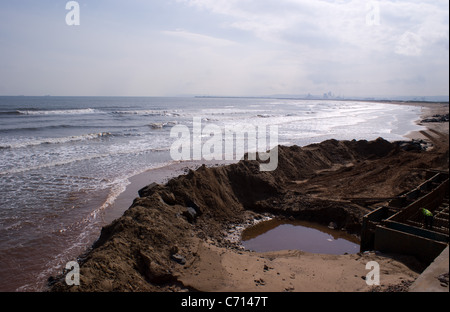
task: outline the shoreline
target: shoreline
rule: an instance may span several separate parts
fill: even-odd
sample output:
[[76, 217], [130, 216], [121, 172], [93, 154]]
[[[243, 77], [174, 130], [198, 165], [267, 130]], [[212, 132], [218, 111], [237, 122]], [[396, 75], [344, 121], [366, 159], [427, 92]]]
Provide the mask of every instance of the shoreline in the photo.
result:
[[422, 122], [425, 120], [433, 117], [437, 115], [442, 115], [449, 114], [449, 103], [437, 103], [421, 102], [416, 103], [398, 103], [401, 105], [406, 105], [417, 106], [422, 107], [422, 113], [419, 120], [416, 121], [416, 124], [422, 126], [427, 129], [423, 131], [414, 131], [407, 134], [404, 136], [410, 139], [417, 140], [426, 140], [430, 141], [429, 137], [422, 132], [427, 131], [434, 131], [445, 134], [449, 135], [449, 130], [448, 123], [442, 122]]
[[[345, 291], [369, 291], [362, 278], [366, 275], [365, 264], [369, 261], [379, 261], [388, 274], [387, 279], [383, 281], [384, 286], [398, 283], [400, 280], [411, 281], [416, 279], [421, 269], [417, 269], [418, 265], [413, 260], [374, 253], [335, 256], [294, 251], [256, 253], [232, 248], [225, 242], [206, 235], [202, 230], [198, 231], [195, 224], [186, 226], [178, 216], [175, 220], [170, 220], [176, 227], [185, 228], [183, 236], [192, 233], [190, 237], [178, 237], [176, 242], [176, 253], [187, 254], [193, 253], [193, 258], [186, 257], [187, 263], [183, 268], [169, 261], [172, 273], [166, 277], [162, 276], [153, 281], [154, 275], [158, 276], [159, 269], [147, 268], [147, 259], [153, 259], [161, 265], [166, 266], [163, 254], [153, 255], [140, 251], [141, 258], [138, 262], [138, 271], [150, 279], [157, 288], [145, 288], [151, 286], [137, 282], [133, 291], [183, 291], [185, 287], [201, 291]], [[200, 168], [203, 162], [194, 162], [180, 163], [149, 170], [131, 178], [126, 190], [117, 199], [117, 204], [129, 205], [133, 202], [132, 207], [126, 208], [123, 216], [104, 229], [95, 249], [108, 242], [108, 233], [130, 216], [134, 214], [133, 209], [137, 210], [135, 219], [144, 214], [139, 205], [161, 205], [149, 197], [138, 197], [137, 191], [152, 183], [164, 183], [180, 174], [187, 174], [185, 180], [204, 173], [208, 175], [210, 171]], [[87, 285], [86, 291], [101, 289], [105, 291], [120, 290], [116, 284], [121, 282], [117, 276], [105, 284]], [[425, 139], [433, 141], [433, 137], [438, 140], [432, 143], [438, 144], [444, 142], [436, 134], [435, 125], [429, 126], [427, 122], [427, 130], [407, 135], [416, 139], [425, 132], [430, 135]], [[107, 259], [95, 260], [95, 253], [84, 260], [101, 266]], [[177, 282], [173, 285], [159, 287], [160, 278], [170, 280], [174, 278]], [[249, 211], [244, 211], [240, 221], [253, 218], [259, 214]], [[89, 277], [84, 282], [91, 283], [100, 276], [87, 274], [93, 269], [86, 269], [85, 274]], [[169, 202], [174, 199], [162, 191], [162, 202]], [[166, 208], [168, 213], [174, 213], [176, 206]], [[223, 229], [232, 223], [216, 225]], [[219, 162], [213, 161], [212, 167], [220, 166]], [[163, 248], [158, 246], [164, 242], [158, 242], [152, 248]], [[447, 132], [442, 135], [447, 137], [447, 150], [448, 148], [448, 122]], [[428, 109], [422, 115], [436, 112]], [[332, 276], [326, 276], [325, 272], [329, 272]], [[201, 223], [207, 227], [209, 223]], [[330, 267], [340, 268], [331, 270]], [[220, 168], [215, 172], [222, 172]], [[188, 168], [195, 170], [190, 172]]]

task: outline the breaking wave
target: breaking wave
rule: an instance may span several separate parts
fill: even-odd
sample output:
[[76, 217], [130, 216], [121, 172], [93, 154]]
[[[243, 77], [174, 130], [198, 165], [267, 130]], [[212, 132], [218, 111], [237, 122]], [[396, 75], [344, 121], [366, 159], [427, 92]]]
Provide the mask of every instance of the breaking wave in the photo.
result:
[[94, 109], [88, 108], [86, 109], [78, 109], [58, 110], [18, 110], [17, 109], [16, 114], [23, 115], [72, 115], [87, 114], [98, 113], [99, 111]]
[[100, 133], [86, 134], [84, 135], [55, 138], [49, 138], [35, 139], [19, 141], [15, 143], [10, 142], [5, 144], [0, 144], [0, 149], [10, 149], [23, 148], [45, 144], [62, 144], [72, 142], [97, 139], [112, 136], [112, 134], [108, 132], [102, 132]]

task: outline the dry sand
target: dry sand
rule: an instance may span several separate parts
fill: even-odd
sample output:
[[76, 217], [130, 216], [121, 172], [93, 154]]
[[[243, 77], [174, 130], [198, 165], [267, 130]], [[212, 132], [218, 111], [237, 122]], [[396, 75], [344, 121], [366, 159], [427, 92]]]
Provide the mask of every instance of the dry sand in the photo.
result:
[[225, 248], [221, 248], [199, 241], [196, 252], [198, 256], [196, 261], [179, 271], [179, 280], [185, 285], [201, 291], [236, 292], [284, 292], [346, 292], [369, 291], [373, 288], [366, 283], [366, 277], [372, 268], [366, 270], [366, 265], [371, 261], [377, 261], [380, 266], [380, 278], [381, 286], [401, 283], [403, 281], [411, 281], [417, 278], [420, 267], [413, 263], [412, 269], [400, 261], [385, 255], [378, 255], [374, 253], [369, 253], [349, 255], [330, 255], [309, 253], [296, 250], [262, 253], [231, 251]]

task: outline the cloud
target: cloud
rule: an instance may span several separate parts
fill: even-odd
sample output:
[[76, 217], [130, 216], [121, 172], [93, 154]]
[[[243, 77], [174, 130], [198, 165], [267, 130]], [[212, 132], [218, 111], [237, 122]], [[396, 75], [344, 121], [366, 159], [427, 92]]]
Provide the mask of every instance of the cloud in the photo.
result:
[[[224, 28], [239, 30], [252, 35], [254, 39], [259, 40], [261, 46], [272, 51], [278, 46], [277, 57], [292, 61], [293, 71], [298, 71], [290, 77], [299, 77], [305, 90], [330, 86], [340, 89], [346, 94], [373, 89], [373, 94], [378, 92], [389, 93], [395, 92], [386, 81], [388, 76], [408, 75], [426, 77], [426, 81], [440, 80], [433, 76], [439, 76], [444, 84], [448, 79], [448, 44], [449, 40], [448, 23], [448, 1], [366, 1], [350, 0], [346, 1], [266, 0], [241, 0], [237, 1], [209, 0], [178, 0], [183, 4], [201, 11], [227, 17], [227, 22], [219, 25]], [[398, 79], [405, 82], [409, 81], [411, 92], [415, 92], [424, 81]], [[440, 92], [448, 92], [448, 87], [442, 84], [439, 88]], [[443, 69], [433, 72], [438, 63]], [[293, 83], [283, 83], [292, 87]]]
[[[342, 1], [267, 0], [177, 0], [180, 2], [197, 9], [229, 17], [229, 22], [226, 26], [248, 32], [263, 40], [272, 42], [309, 45], [312, 40], [307, 40], [315, 37], [315, 41], [329, 41], [331, 37], [335, 43], [347, 44], [366, 49], [370, 47], [375, 50], [388, 49], [391, 53], [397, 50], [404, 51], [407, 44], [413, 45], [412, 50], [417, 51], [421, 44], [432, 44], [438, 41], [448, 40], [448, 3], [442, 1], [432, 2], [410, 1], [360, 1], [356, 0]], [[396, 49], [395, 42], [399, 43], [402, 48]], [[369, 24], [370, 20], [377, 22]]]
[[394, 44], [394, 52], [400, 55], [412, 57], [420, 56], [429, 51], [435, 50], [448, 51], [449, 32], [448, 29], [448, 2], [438, 1], [411, 1], [409, 2], [386, 2], [382, 7], [383, 22], [387, 31], [385, 36], [391, 39]]
[[178, 29], [174, 31], [165, 30], [167, 31], [162, 31], [162, 34], [174, 37], [196, 44], [203, 46], [210, 46], [221, 47], [230, 46], [235, 44], [235, 42], [231, 40], [214, 37], [203, 34], [190, 32], [182, 29]]
[[424, 43], [421, 37], [421, 36], [418, 35], [409, 31], [407, 31], [399, 39], [395, 49], [395, 53], [402, 55], [409, 56], [420, 56], [422, 53], [422, 47]]
[[81, 3], [81, 26], [69, 27], [64, 22], [66, 8], [43, 2], [28, 9], [11, 0], [4, 0], [0, 12], [0, 92], [8, 94], [68, 94], [76, 87], [78, 94], [95, 95], [156, 95], [189, 94], [250, 95], [281, 94], [321, 94], [330, 91], [337, 95], [384, 95], [404, 93], [448, 94], [449, 66], [449, 24], [448, 1], [340, 0], [187, 0], [153, 1], [131, 0], [127, 2], [99, 0], [88, 4]]

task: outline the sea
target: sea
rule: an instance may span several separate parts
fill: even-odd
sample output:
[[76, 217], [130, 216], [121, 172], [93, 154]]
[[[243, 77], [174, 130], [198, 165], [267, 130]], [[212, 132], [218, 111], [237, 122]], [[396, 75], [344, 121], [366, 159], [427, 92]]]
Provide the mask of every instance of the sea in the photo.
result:
[[[129, 184], [132, 177], [156, 168], [164, 168], [176, 162], [169, 151], [177, 138], [170, 135], [173, 126], [184, 125], [192, 129], [195, 117], [205, 126], [211, 124], [221, 127], [248, 125], [278, 126], [278, 144], [306, 146], [329, 139], [347, 140], [360, 139], [372, 140], [381, 137], [390, 141], [405, 140], [405, 134], [423, 129], [416, 124], [422, 112], [422, 107], [360, 101], [308, 100], [264, 98], [177, 97], [61, 97], [47, 96], [37, 97], [18, 96], [14, 97], [0, 97], [0, 291], [34, 292], [44, 290], [49, 276], [60, 273], [68, 261], [73, 261], [98, 238], [101, 228], [111, 221], [106, 216], [116, 200]], [[121, 208], [123, 213], [132, 203]]]

